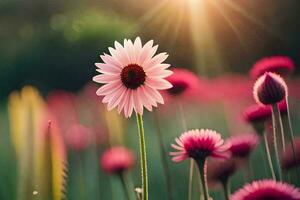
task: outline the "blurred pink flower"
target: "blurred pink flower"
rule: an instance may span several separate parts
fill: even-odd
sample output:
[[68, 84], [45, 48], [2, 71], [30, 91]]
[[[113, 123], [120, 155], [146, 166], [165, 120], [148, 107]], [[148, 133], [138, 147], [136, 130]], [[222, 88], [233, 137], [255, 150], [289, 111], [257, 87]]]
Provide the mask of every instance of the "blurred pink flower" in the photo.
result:
[[242, 135], [232, 136], [232, 137], [228, 139], [228, 141], [231, 145], [230, 150], [233, 157], [240, 158], [248, 158], [251, 152], [255, 149], [259, 142], [259, 139], [257, 135], [253, 134], [240, 134]]
[[204, 160], [209, 156], [217, 158], [227, 158], [231, 155], [229, 151], [230, 146], [228, 143], [224, 144], [224, 140], [222, 139], [220, 134], [215, 131], [207, 129], [202, 129], [200, 130], [196, 129], [194, 130], [190, 130], [183, 133], [180, 137], [175, 139], [176, 143], [171, 145], [178, 152], [172, 152], [169, 154], [173, 156], [172, 160], [175, 162], [180, 162], [190, 157], [197, 161]]
[[91, 133], [90, 129], [80, 124], [73, 124], [68, 130], [66, 133], [65, 138], [67, 146], [73, 150], [77, 151], [81, 151], [87, 148], [89, 145], [91, 141], [90, 142]]
[[265, 73], [266, 72], [273, 72], [277, 74], [284, 75], [286, 75], [294, 71], [295, 65], [293, 61], [289, 57], [283, 56], [271, 56], [273, 57], [268, 57], [261, 59], [255, 63], [251, 70], [250, 69], [250, 74], [251, 78], [255, 79], [259, 77]]
[[108, 173], [114, 174], [118, 174], [130, 169], [134, 166], [135, 161], [134, 154], [128, 149], [124, 147], [116, 146], [118, 147], [113, 147], [105, 151], [102, 156], [100, 160], [100, 164], [103, 170], [107, 172]]
[[162, 63], [169, 56], [165, 53], [161, 53], [155, 56], [158, 46], [153, 46], [153, 42], [152, 40], [148, 42], [143, 46], [139, 37], [137, 37], [134, 42], [125, 38], [123, 46], [116, 41], [115, 44], [115, 49], [110, 47], [109, 51], [111, 55], [105, 54], [100, 56], [104, 63], [96, 63], [97, 71], [102, 74], [93, 77], [94, 82], [105, 84], [99, 88], [96, 93], [100, 96], [104, 96], [102, 102], [107, 104], [107, 109], [110, 110], [118, 106], [118, 112], [124, 111], [125, 117], [130, 117], [133, 111], [142, 115], [144, 106], [147, 110], [152, 111], [152, 106], [156, 107], [158, 103], [164, 104], [164, 101], [161, 95], [158, 91], [171, 88], [172, 86], [165, 78], [171, 75], [173, 71], [166, 70], [171, 65]]
[[284, 80], [278, 75], [274, 73], [268, 72], [267, 72], [259, 78], [255, 83], [253, 88], [253, 92], [254, 98], [255, 99], [257, 103], [264, 105], [269, 105], [277, 103], [285, 99], [287, 95], [288, 91], [287, 85], [286, 84]]
[[50, 111], [57, 119], [58, 124], [63, 133], [66, 133], [69, 128], [70, 125], [77, 122], [76, 101], [76, 96], [73, 94], [69, 92], [62, 91], [56, 90], [58, 91], [53, 91], [48, 95], [47, 99], [47, 103]]
[[170, 76], [166, 78], [173, 86], [173, 87], [167, 90], [166, 89], [167, 95], [168, 94], [173, 97], [178, 97], [182, 98], [183, 97], [187, 97], [196, 96], [196, 95], [199, 91], [199, 87], [200, 83], [199, 79], [196, 74], [186, 69], [182, 68], [177, 68], [172, 70], [173, 74]]
[[[65, 142], [69, 144], [70, 140], [68, 133], [73, 125], [80, 124], [80, 120], [85, 122], [85, 127], [89, 130], [89, 134], [90, 142], [97, 145], [103, 143], [107, 142], [107, 134], [105, 130], [105, 124], [102, 122], [105, 121], [101, 119], [102, 104], [98, 105], [99, 97], [96, 96], [95, 92], [97, 89], [94, 85], [90, 84], [85, 87], [83, 91], [76, 95], [72, 93], [64, 91], [54, 91], [49, 94], [47, 98], [48, 107], [51, 114], [57, 118], [58, 126], [62, 131]], [[95, 96], [98, 98], [96, 102]]]
[[260, 122], [264, 122], [271, 119], [272, 112], [270, 107], [269, 106], [265, 106], [254, 104], [256, 105], [248, 106], [244, 112], [244, 118], [247, 122], [252, 123]]
[[232, 195], [231, 200], [284, 200], [300, 200], [300, 193], [298, 189], [293, 186], [286, 183], [281, 182], [277, 182], [273, 180], [258, 180], [260, 181], [255, 181], [250, 184], [245, 185], [244, 187], [240, 189]]
[[[245, 121], [250, 122], [248, 123], [265, 122], [271, 119], [272, 115], [272, 111], [270, 106], [259, 105], [255, 104], [246, 108], [244, 112], [244, 117]], [[286, 114], [287, 114], [287, 105], [286, 100], [284, 100], [280, 102], [279, 101], [278, 106], [279, 110], [283, 115]]]
[[225, 160], [221, 160], [211, 159], [213, 160], [208, 160], [207, 164], [207, 168], [209, 171], [209, 173], [207, 173], [208, 183], [212, 186], [219, 183], [226, 184], [226, 183], [230, 177], [234, 174], [237, 169], [237, 167], [236, 162], [232, 159]]
[[294, 152], [291, 144], [289, 144], [286, 146], [286, 150], [281, 156], [281, 165], [283, 169], [288, 170], [297, 166], [300, 165], [300, 139], [299, 137], [294, 139]]

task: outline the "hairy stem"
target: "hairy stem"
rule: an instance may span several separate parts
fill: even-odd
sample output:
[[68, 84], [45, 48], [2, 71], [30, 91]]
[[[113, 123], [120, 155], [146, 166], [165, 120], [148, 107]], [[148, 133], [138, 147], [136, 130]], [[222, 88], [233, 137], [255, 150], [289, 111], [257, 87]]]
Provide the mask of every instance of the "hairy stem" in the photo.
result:
[[205, 164], [206, 162], [204, 158], [203, 160], [201, 160], [197, 161], [198, 166], [199, 168], [201, 183], [203, 190], [204, 200], [209, 200], [209, 197], [207, 184], [206, 177], [205, 168]]
[[144, 131], [143, 122], [143, 120], [141, 115], [137, 113], [136, 115], [137, 119], [137, 123], [139, 132], [139, 137], [140, 151], [141, 167], [142, 185], [142, 200], [148, 200], [148, 184], [147, 167], [146, 148]]
[[278, 176], [278, 180], [282, 180], [282, 176], [280, 164], [279, 155], [278, 147], [277, 142], [277, 132], [278, 126], [280, 123], [279, 117], [278, 117], [280, 114], [278, 108], [276, 104], [273, 104], [272, 107], [272, 117], [273, 135], [273, 141], [274, 145], [275, 157], [276, 168]]
[[266, 152], [269, 167], [273, 180], [276, 180], [274, 169], [272, 162], [271, 155], [270, 156], [270, 151], [267, 139], [267, 134], [265, 133], [267, 132], [263, 133], [263, 138], [265, 150], [265, 154]]

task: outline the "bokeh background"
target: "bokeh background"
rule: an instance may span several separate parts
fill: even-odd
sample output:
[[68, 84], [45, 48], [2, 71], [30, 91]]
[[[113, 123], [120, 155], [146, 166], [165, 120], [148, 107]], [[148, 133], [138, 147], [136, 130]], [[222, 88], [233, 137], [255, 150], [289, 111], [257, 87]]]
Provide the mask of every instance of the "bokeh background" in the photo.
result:
[[[95, 73], [94, 63], [100, 61], [100, 56], [116, 40], [121, 41], [125, 38], [133, 39], [137, 36], [141, 36], [143, 43], [152, 38], [159, 47], [159, 52], [169, 52], [168, 62], [174, 67], [187, 68], [203, 78], [207, 84], [207, 90], [214, 91], [213, 100], [204, 98], [196, 104], [184, 106], [186, 120], [189, 128], [208, 127], [221, 131], [225, 136], [239, 132], [251, 132], [252, 128], [245, 124], [241, 118], [242, 109], [254, 102], [251, 96], [252, 81], [248, 77], [248, 71], [257, 60], [265, 56], [282, 55], [291, 57], [297, 66], [300, 62], [300, 13], [300, 2], [296, 0], [275, 1], [271, 0], [242, 0], [238, 1], [230, 0], [113, 0], [53, 0], [49, 1], [31, 0], [1, 0], [0, 5], [0, 143], [0, 199], [7, 200], [17, 198], [18, 169], [15, 153], [9, 132], [8, 97], [12, 91], [19, 90], [26, 85], [31, 85], [36, 88], [47, 104], [52, 105], [52, 110], [63, 113], [60, 120], [76, 116], [78, 121], [103, 136], [100, 144], [90, 146], [83, 151], [68, 151], [69, 170], [67, 182], [67, 199], [123, 199], [120, 183], [115, 179], [104, 174], [99, 167], [98, 160], [101, 153], [108, 145], [107, 141], [128, 146], [137, 153], [137, 130], [134, 119], [124, 120], [114, 114], [107, 113], [101, 103], [94, 94], [95, 86], [90, 84], [92, 77]], [[167, 106], [161, 109], [160, 127], [153, 115], [146, 114], [145, 119], [146, 136], [148, 140], [149, 156], [150, 191], [151, 199], [166, 199], [163, 172], [160, 160], [156, 132], [160, 129], [163, 135], [165, 147], [169, 151], [169, 146], [182, 130], [180, 114]], [[186, 198], [188, 163], [174, 165], [169, 158], [170, 171], [172, 175], [173, 194], [176, 200]], [[291, 97], [291, 104], [295, 109], [292, 117], [296, 133], [300, 133], [299, 119], [299, 80], [298, 75], [300, 71], [297, 67], [290, 81], [292, 86]], [[139, 182], [138, 163], [132, 175], [132, 183], [137, 186]], [[233, 190], [241, 186], [244, 180], [241, 171], [233, 185]], [[260, 166], [256, 165], [255, 175], [259, 177], [264, 176]], [[60, 108], [71, 107], [64, 113]], [[253, 156], [255, 162], [260, 156]], [[115, 137], [108, 134], [117, 132]], [[217, 190], [213, 195], [220, 195]], [[117, 131], [115, 125], [119, 123]], [[69, 110], [75, 113], [70, 115]]]

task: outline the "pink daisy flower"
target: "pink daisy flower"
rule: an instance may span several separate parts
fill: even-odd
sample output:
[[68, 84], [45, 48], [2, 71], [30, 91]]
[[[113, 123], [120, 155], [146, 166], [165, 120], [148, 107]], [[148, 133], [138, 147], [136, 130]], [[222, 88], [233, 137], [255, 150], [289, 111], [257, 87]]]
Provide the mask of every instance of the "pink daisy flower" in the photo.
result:
[[267, 57], [260, 60], [256, 62], [250, 72], [250, 76], [255, 79], [259, 77], [265, 73], [266, 72], [273, 72], [282, 75], [286, 75], [294, 71], [295, 65], [293, 61], [288, 57], [284, 56], [274, 56], [270, 57]]
[[273, 180], [261, 180], [259, 181], [255, 181], [250, 184], [245, 185], [242, 189], [240, 189], [232, 195], [231, 200], [272, 200], [300, 200], [300, 191], [296, 188], [293, 186], [286, 183], [281, 182], [277, 182]]
[[113, 147], [104, 152], [100, 160], [100, 164], [103, 170], [109, 173], [114, 174], [118, 174], [130, 169], [131, 168], [134, 166], [135, 161], [134, 154], [128, 149], [127, 148], [118, 146], [119, 147]]
[[230, 150], [233, 157], [242, 158], [248, 158], [251, 152], [255, 149], [259, 142], [259, 139], [257, 135], [253, 134], [242, 134], [244, 135], [240, 135], [232, 137], [229, 139], [228, 140], [231, 145]]
[[227, 158], [231, 155], [229, 151], [230, 145], [228, 144], [224, 144], [224, 140], [222, 139], [220, 134], [215, 131], [207, 129], [202, 129], [200, 130], [196, 129], [194, 130], [190, 130], [183, 133], [180, 137], [175, 139], [176, 143], [171, 146], [178, 151], [169, 153], [174, 157], [171, 159], [175, 162], [180, 162], [190, 157], [196, 160], [205, 160], [209, 156], [217, 158]]
[[100, 96], [104, 96], [102, 102], [107, 104], [108, 111], [116, 107], [117, 107], [120, 114], [123, 110], [125, 117], [130, 117], [133, 111], [139, 114], [143, 115], [143, 107], [144, 107], [151, 111], [153, 106], [156, 107], [158, 102], [163, 105], [164, 101], [159, 91], [171, 88], [172, 86], [165, 78], [171, 75], [173, 71], [165, 70], [171, 66], [163, 63], [168, 56], [166, 53], [161, 53], [155, 56], [158, 46], [159, 45], [153, 46], [153, 40], [149, 41], [143, 47], [139, 37], [137, 37], [134, 42], [125, 38], [123, 47], [119, 42], [115, 41], [115, 49], [110, 47], [109, 51], [111, 55], [105, 54], [100, 56], [104, 63], [96, 63], [97, 69], [101, 74], [93, 77], [94, 82], [105, 84], [99, 88], [96, 93]]
[[183, 96], [187, 96], [196, 95], [199, 89], [199, 78], [192, 72], [188, 70], [181, 68], [177, 68], [172, 70], [173, 72], [174, 73], [170, 76], [166, 78], [173, 86], [173, 87], [167, 90], [166, 90], [169, 95], [175, 97]]
[[270, 72], [267, 72], [263, 75], [255, 82], [253, 90], [254, 99], [255, 99], [257, 103], [264, 105], [269, 105], [277, 103], [285, 99], [287, 96], [288, 91], [287, 86], [284, 80], [278, 75]]

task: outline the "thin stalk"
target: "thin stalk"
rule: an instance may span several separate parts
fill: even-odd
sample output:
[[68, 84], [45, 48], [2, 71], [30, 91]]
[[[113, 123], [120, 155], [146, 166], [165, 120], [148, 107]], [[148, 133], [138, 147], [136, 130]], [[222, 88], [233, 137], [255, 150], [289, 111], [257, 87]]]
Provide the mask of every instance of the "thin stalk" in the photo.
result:
[[194, 172], [193, 173], [194, 169], [194, 161], [192, 158], [190, 161], [189, 173], [189, 177], [188, 192], [188, 200], [192, 200], [192, 192], [193, 186], [192, 188], [193, 182], [192, 184], [193, 180], [193, 176]]
[[120, 180], [125, 194], [127, 199], [128, 200], [133, 200], [131, 197], [131, 193], [133, 193], [133, 189], [131, 192], [129, 185], [127, 183], [126, 179], [126, 175], [123, 171], [123, 173], [118, 174]]
[[160, 148], [161, 157], [161, 161], [162, 161], [165, 178], [166, 182], [167, 198], [168, 200], [172, 200], [173, 199], [172, 192], [171, 177], [169, 172], [170, 172], [167, 159], [167, 155], [166, 150], [164, 146], [162, 134], [160, 128], [159, 119], [159, 115], [158, 117], [157, 112], [154, 113], [154, 118], [157, 131], [156, 131]]
[[137, 119], [137, 123], [139, 132], [139, 139], [140, 151], [141, 167], [142, 185], [142, 191], [143, 189], [142, 196], [142, 200], [148, 200], [148, 184], [147, 167], [146, 148], [144, 132], [143, 122], [142, 115], [141, 115], [137, 113], [136, 115]]
[[[188, 200], [192, 200], [193, 183], [194, 169], [194, 160], [191, 159], [190, 162], [189, 172], [188, 189]], [[184, 113], [184, 111], [182, 103], [181, 103], [179, 99], [177, 102], [178, 105], [180, 118], [183, 130], [183, 131], [187, 131], [187, 125]]]
[[274, 148], [275, 154], [275, 158], [276, 168], [278, 175], [278, 180], [282, 180], [281, 168], [280, 167], [279, 153], [277, 143], [277, 129], [279, 124], [280, 124], [278, 115], [279, 116], [280, 114], [278, 108], [276, 104], [273, 104], [272, 107], [272, 117], [273, 135]]
[[201, 183], [203, 191], [204, 199], [205, 200], [209, 200], [209, 197], [207, 183], [206, 179], [205, 166], [205, 159], [198, 161], [197, 162], [199, 168]]
[[230, 187], [229, 180], [227, 180], [223, 182], [222, 183], [224, 194], [225, 200], [230, 200]]
[[245, 166], [245, 175], [246, 179], [248, 182], [252, 181], [253, 177], [253, 174], [251, 165], [250, 160], [250, 156], [249, 159], [246, 161]]
[[266, 131], [263, 135], [264, 146], [265, 148], [265, 154], [266, 152], [269, 167], [272, 177], [273, 180], [276, 180], [274, 169], [272, 162], [271, 155], [270, 156], [270, 151], [267, 139], [267, 136]]
[[280, 128], [281, 139], [282, 147], [283, 152], [285, 152], [285, 148], [286, 150], [285, 145], [285, 135], [283, 125], [281, 115], [279, 110], [278, 112], [278, 116]]
[[[289, 131], [290, 134], [291, 146], [292, 147], [294, 162], [296, 159], [295, 147], [294, 140], [294, 134], [291, 122], [290, 111], [289, 109], [288, 98], [286, 98], [287, 110], [287, 116]], [[299, 176], [299, 170], [298, 165], [296, 168], [297, 176]]]

